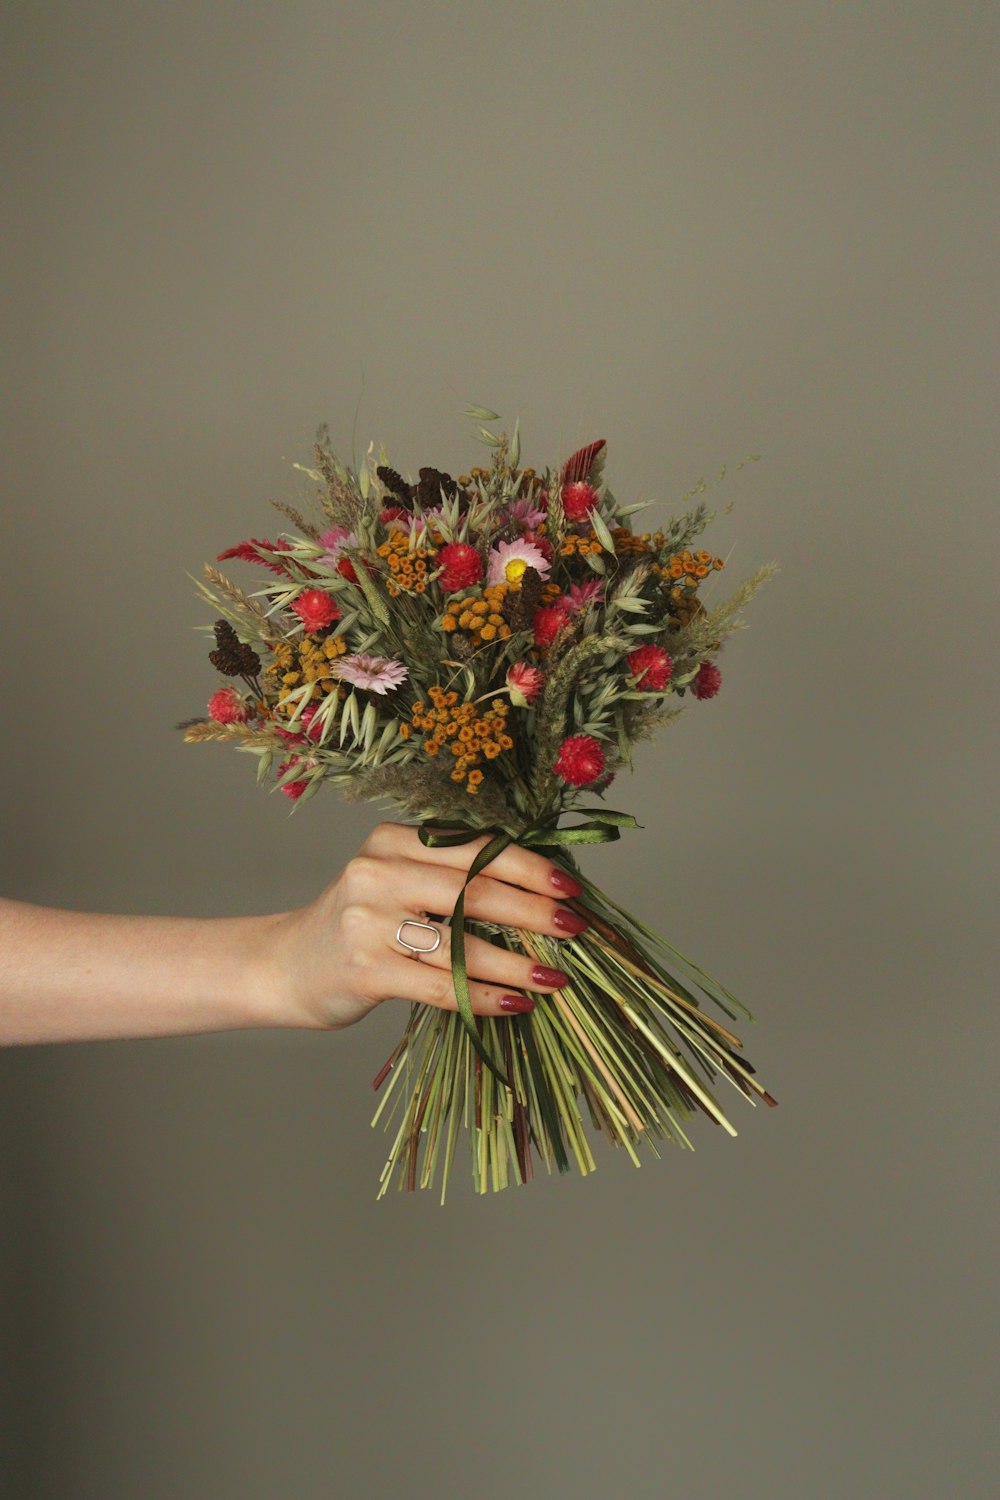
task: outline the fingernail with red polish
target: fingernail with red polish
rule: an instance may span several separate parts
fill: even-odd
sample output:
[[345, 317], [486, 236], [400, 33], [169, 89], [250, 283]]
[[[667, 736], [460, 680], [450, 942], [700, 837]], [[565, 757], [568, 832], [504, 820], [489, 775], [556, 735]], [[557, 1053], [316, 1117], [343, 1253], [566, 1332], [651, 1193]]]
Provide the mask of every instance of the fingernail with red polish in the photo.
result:
[[566, 872], [553, 867], [550, 871], [551, 882], [564, 894], [572, 897], [580, 897], [583, 892], [583, 887], [570, 875]]
[[568, 983], [569, 977], [564, 971], [539, 964], [533, 967], [531, 971], [531, 979], [534, 984], [562, 988]]
[[498, 1003], [501, 1010], [521, 1013], [533, 1010], [536, 1003], [533, 998], [523, 995], [508, 994], [501, 997]]
[[578, 935], [587, 929], [590, 925], [588, 920], [565, 908], [558, 908], [553, 916], [554, 925], [565, 933], [572, 935]]

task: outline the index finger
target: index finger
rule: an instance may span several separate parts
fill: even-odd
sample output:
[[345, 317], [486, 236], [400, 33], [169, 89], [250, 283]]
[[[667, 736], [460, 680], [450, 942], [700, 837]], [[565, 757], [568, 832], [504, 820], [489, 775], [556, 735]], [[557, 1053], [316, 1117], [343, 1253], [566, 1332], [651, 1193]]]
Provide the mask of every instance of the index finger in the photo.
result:
[[[547, 896], [577, 897], [583, 895], [583, 888], [571, 874], [548, 857], [515, 843], [509, 845], [486, 866], [482, 874]], [[492, 835], [484, 833], [465, 843], [431, 848], [422, 844], [416, 826], [389, 822], [378, 825], [368, 842], [374, 854], [432, 863], [467, 871], [479, 852], [490, 842]]]

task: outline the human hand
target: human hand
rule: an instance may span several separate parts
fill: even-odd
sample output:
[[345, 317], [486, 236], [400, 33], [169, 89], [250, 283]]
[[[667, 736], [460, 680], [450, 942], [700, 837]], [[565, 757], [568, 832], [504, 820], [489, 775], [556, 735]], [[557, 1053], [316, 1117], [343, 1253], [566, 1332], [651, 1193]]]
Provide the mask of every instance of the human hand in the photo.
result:
[[[277, 917], [269, 928], [269, 969], [283, 997], [283, 1008], [301, 1026], [337, 1030], [358, 1022], [384, 1000], [394, 998], [457, 1010], [450, 960], [450, 926], [432, 918], [435, 913], [451, 914], [475, 855], [490, 840], [488, 835], [461, 845], [431, 849], [423, 846], [413, 825], [381, 822], [338, 876], [310, 904]], [[546, 857], [515, 844], [508, 847], [465, 887], [465, 916], [562, 939], [580, 933], [589, 923], [559, 901], [581, 894], [581, 886]], [[534, 960], [466, 932], [465, 943], [470, 1002], [475, 1014], [496, 1016], [533, 1009], [536, 1000], [522, 991], [551, 992], [567, 982], [565, 973], [537, 965]], [[402, 921], [427, 922], [441, 933], [437, 950], [416, 955], [401, 947], [395, 937]], [[403, 934], [415, 944], [432, 943], [432, 934], [408, 927]]]

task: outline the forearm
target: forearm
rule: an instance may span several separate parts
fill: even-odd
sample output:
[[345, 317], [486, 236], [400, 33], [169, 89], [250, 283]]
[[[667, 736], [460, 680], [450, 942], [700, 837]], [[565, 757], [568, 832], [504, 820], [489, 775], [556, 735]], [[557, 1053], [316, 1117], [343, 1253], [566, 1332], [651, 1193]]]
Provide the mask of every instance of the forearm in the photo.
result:
[[283, 1001], [277, 970], [271, 967], [270, 935], [286, 914], [228, 918], [138, 916], [71, 911], [0, 899], [0, 1044], [180, 1035], [246, 1028], [307, 1024]]

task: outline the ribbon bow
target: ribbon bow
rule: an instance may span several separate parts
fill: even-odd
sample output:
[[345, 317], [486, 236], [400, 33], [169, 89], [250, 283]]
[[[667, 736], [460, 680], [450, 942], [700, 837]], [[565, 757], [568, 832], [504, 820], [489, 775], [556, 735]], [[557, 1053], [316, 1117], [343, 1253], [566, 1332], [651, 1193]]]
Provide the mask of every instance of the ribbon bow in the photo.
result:
[[[454, 985], [461, 1018], [477, 1053], [496, 1078], [513, 1092], [513, 1084], [494, 1062], [482, 1042], [470, 1002], [465, 953], [465, 890], [471, 880], [513, 842], [536, 849], [609, 842], [619, 839], [621, 827], [640, 827], [633, 815], [604, 809], [585, 809], [586, 822], [559, 829], [551, 819], [540, 819], [516, 834], [505, 830], [497, 831], [475, 857], [466, 876], [452, 913], [450, 950]], [[450, 847], [469, 842], [481, 836], [484, 830], [459, 821], [431, 819], [419, 826], [418, 836], [425, 847]], [[448, 831], [431, 833], [431, 827]]]

